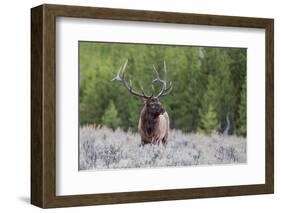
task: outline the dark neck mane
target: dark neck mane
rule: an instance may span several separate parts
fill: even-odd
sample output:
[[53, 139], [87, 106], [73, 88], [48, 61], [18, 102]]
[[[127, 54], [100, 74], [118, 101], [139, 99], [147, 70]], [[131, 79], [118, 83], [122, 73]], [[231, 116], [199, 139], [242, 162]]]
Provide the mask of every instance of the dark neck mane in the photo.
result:
[[152, 134], [156, 128], [157, 126], [157, 122], [158, 118], [154, 118], [149, 112], [148, 114], [146, 107], [145, 107], [142, 112], [141, 116], [142, 122], [141, 126], [144, 132], [148, 135], [152, 135]]

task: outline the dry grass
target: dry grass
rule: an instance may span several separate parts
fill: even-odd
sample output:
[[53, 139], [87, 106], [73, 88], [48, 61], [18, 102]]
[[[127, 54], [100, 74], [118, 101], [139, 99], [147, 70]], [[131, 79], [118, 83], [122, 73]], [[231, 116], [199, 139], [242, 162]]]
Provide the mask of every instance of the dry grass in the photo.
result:
[[200, 134], [185, 134], [177, 130], [171, 130], [168, 141], [168, 145], [165, 147], [161, 145], [152, 145], [140, 146], [140, 136], [136, 133], [122, 131], [121, 129], [114, 130], [104, 127], [100, 128], [91, 126], [85, 126], [80, 128], [80, 155], [79, 170], [85, 170], [115, 168], [133, 168], [154, 167], [183, 166], [204, 165], [227, 164], [246, 163], [246, 138], [234, 136], [224, 136], [216, 134], [211, 136]]

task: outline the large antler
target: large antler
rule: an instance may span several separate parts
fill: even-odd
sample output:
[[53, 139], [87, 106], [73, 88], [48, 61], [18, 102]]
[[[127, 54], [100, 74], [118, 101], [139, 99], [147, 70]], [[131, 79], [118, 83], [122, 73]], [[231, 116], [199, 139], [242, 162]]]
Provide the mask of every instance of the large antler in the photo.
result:
[[161, 90], [157, 96], [154, 96], [158, 98], [162, 96], [166, 96], [168, 94], [172, 91], [172, 82], [169, 83], [169, 85], [168, 87], [166, 82], [167, 80], [167, 75], [166, 64], [164, 60], [164, 80], [160, 79], [160, 78], [159, 74], [154, 65], [153, 64], [153, 68], [156, 74], [156, 79], [155, 79], [151, 82], [156, 83], [157, 83], [157, 82], [162, 84], [163, 85]]
[[125, 71], [128, 61], [128, 59], [127, 59], [124, 64], [125, 65], [121, 66], [118, 72], [116, 77], [112, 79], [112, 81], [117, 80], [117, 81], [121, 81], [125, 88], [132, 94], [139, 97], [145, 98], [147, 99], [152, 97], [153, 96], [149, 96], [145, 94], [144, 90], [142, 85], [140, 83], [140, 86], [142, 93], [140, 93], [136, 91], [132, 88], [132, 83], [130, 79], [129, 81], [129, 85], [127, 82], [125, 78]]

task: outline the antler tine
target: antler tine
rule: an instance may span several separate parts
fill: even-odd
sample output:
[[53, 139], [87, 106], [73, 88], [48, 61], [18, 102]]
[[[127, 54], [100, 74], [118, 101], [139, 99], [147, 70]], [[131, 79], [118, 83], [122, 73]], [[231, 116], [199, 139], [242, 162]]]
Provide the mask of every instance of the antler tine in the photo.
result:
[[166, 86], [167, 74], [166, 65], [165, 61], [163, 62], [164, 66], [164, 75], [163, 86], [162, 91], [164, 87], [165, 90]]
[[128, 61], [128, 59], [127, 59], [124, 64], [121, 71], [122, 75], [121, 73], [122, 77], [122, 79], [126, 80], [125, 79], [125, 71]]
[[153, 66], [153, 70], [154, 70], [156, 74], [156, 78], [152, 81], [153, 83], [158, 82], [162, 82], [162, 80], [161, 80], [158, 72], [154, 65]]
[[172, 86], [172, 82], [170, 82], [169, 86], [165, 89], [164, 90], [159, 97], [162, 97], [167, 95], [172, 91], [173, 87]]
[[166, 64], [164, 60], [164, 81], [166, 84], [167, 76]]
[[117, 74], [116, 77], [115, 77], [110, 81], [116, 81], [114, 80], [121, 81], [122, 80], [120, 76], [121, 70], [122, 70], [122, 66], [121, 65]]
[[153, 64], [153, 68], [156, 73], [156, 79], [153, 80], [153, 83], [158, 82], [162, 84], [163, 85], [161, 90], [156, 97], [159, 98], [159, 97], [167, 95], [172, 89], [172, 86], [171, 81], [168, 87], [167, 86], [166, 79], [167, 81], [167, 73], [166, 64], [164, 60], [164, 80], [160, 79], [159, 74], [156, 69], [154, 65]]
[[157, 96], [158, 98], [166, 95], [172, 91], [172, 85], [170, 81], [170, 85], [167, 87], [163, 87], [159, 94]]
[[155, 72], [157, 76], [157, 80], [159, 78], [159, 74], [154, 65], [152, 65], [153, 69]]
[[121, 81], [124, 87], [132, 94], [139, 97], [145, 98], [149, 98], [149, 97], [145, 95], [143, 88], [142, 89], [142, 94], [139, 93], [133, 90], [132, 85], [132, 83], [130, 79], [129, 81], [129, 85], [126, 81], [125, 76], [125, 71], [128, 61], [128, 59], [127, 59], [124, 64], [125, 65], [121, 66], [118, 72], [116, 77], [112, 79], [112, 81], [117, 80], [117, 81]]
[[144, 90], [143, 86], [140, 82], [139, 85], [139, 86], [141, 90], [143, 95], [147, 97], [149, 97], [148, 94], [147, 96]]
[[152, 87], [153, 92], [155, 92], [155, 89], [152, 83], [151, 85], [151, 89]]

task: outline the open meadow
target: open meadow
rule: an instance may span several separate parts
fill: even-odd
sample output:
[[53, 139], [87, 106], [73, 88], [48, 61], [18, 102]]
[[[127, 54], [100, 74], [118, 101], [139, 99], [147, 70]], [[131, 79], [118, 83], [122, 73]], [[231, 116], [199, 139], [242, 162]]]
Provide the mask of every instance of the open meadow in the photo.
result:
[[186, 166], [228, 164], [246, 163], [246, 138], [237, 136], [225, 136], [218, 134], [209, 135], [199, 134], [185, 134], [178, 130], [171, 130], [170, 133], [167, 146], [159, 145], [150, 145], [140, 146], [140, 137], [138, 133], [126, 132], [120, 129], [113, 130], [109, 128], [103, 127], [85, 126], [80, 128], [80, 155], [79, 170], [90, 170], [124, 168], [164, 167], [177, 166]]

